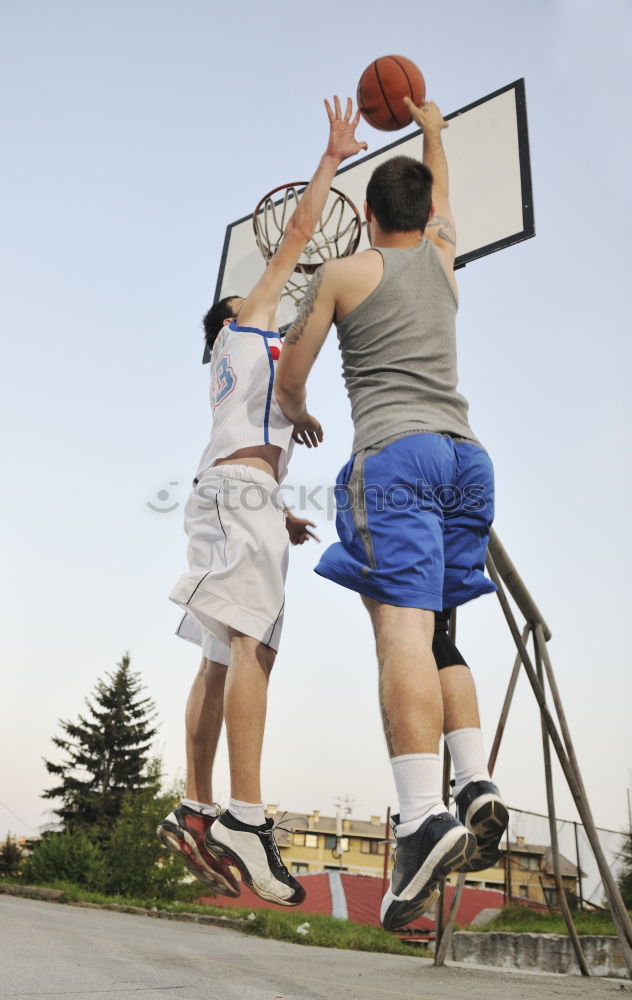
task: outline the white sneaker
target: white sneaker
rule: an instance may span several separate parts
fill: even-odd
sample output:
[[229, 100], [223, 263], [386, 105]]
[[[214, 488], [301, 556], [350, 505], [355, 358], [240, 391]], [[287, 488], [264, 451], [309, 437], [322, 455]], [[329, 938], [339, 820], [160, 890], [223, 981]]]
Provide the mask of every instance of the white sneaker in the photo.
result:
[[262, 826], [251, 826], [236, 819], [230, 812], [226, 811], [213, 822], [207, 831], [204, 842], [207, 851], [216, 858], [238, 868], [245, 883], [262, 899], [284, 906], [297, 906], [306, 898], [305, 890], [293, 877], [282, 862], [274, 837], [273, 822], [269, 817]]

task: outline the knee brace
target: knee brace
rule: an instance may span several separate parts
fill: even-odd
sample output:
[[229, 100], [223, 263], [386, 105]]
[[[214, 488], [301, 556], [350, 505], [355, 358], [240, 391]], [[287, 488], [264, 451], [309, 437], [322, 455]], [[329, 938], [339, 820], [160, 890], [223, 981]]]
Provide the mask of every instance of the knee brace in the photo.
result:
[[440, 612], [435, 612], [435, 630], [433, 640], [432, 649], [438, 670], [453, 665], [468, 665], [452, 639], [448, 634], [448, 624], [452, 609], [445, 609]]

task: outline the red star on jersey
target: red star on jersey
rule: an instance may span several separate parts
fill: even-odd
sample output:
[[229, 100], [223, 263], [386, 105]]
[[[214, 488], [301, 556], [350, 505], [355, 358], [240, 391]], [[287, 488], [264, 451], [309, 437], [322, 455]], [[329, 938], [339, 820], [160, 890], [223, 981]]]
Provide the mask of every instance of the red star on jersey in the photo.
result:
[[274, 361], [278, 361], [280, 357], [280, 349], [275, 346], [270, 346], [269, 350], [272, 357]]

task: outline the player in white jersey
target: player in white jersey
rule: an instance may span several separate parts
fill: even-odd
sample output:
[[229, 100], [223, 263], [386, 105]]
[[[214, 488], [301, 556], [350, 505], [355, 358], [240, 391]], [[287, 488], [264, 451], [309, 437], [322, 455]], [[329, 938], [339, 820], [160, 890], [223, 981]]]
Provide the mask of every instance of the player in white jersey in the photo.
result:
[[[360, 113], [353, 117], [350, 98], [343, 116], [337, 96], [333, 108], [325, 101], [331, 130], [326, 151], [285, 230], [280, 247], [246, 300], [233, 295], [214, 305], [205, 318], [206, 347], [211, 349], [211, 402], [213, 413], [211, 440], [203, 453], [185, 511], [185, 528], [189, 537], [189, 571], [180, 578], [170, 598], [186, 611], [177, 634], [201, 645], [204, 658], [187, 703], [187, 797], [157, 828], [164, 845], [181, 854], [194, 875], [217, 891], [236, 896], [240, 890], [229, 866], [237, 867], [246, 883], [263, 899], [287, 906], [300, 904], [306, 893], [283, 865], [261, 800], [260, 763], [269, 678], [281, 635], [289, 539], [296, 545], [307, 539], [311, 522], [289, 516], [278, 499], [278, 486], [286, 474], [293, 441], [312, 447], [322, 441], [322, 427], [310, 414], [294, 425], [284, 417], [273, 395], [274, 369], [283, 347], [275, 320], [280, 296], [322, 214], [333, 178], [342, 161], [367, 147], [354, 139]], [[211, 771], [223, 719], [227, 730], [231, 786], [228, 810], [222, 813], [212, 804]]]

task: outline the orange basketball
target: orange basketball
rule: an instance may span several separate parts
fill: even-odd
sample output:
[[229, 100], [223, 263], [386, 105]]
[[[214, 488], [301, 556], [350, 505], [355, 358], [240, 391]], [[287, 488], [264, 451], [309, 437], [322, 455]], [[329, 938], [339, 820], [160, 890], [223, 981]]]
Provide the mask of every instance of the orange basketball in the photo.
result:
[[399, 130], [411, 123], [412, 118], [403, 100], [406, 95], [418, 106], [424, 101], [426, 92], [425, 81], [422, 73], [412, 61], [404, 57], [396, 55], [387, 55], [374, 60], [364, 71], [359, 82], [357, 92], [357, 105], [364, 119], [371, 125], [379, 130], [392, 131]]

